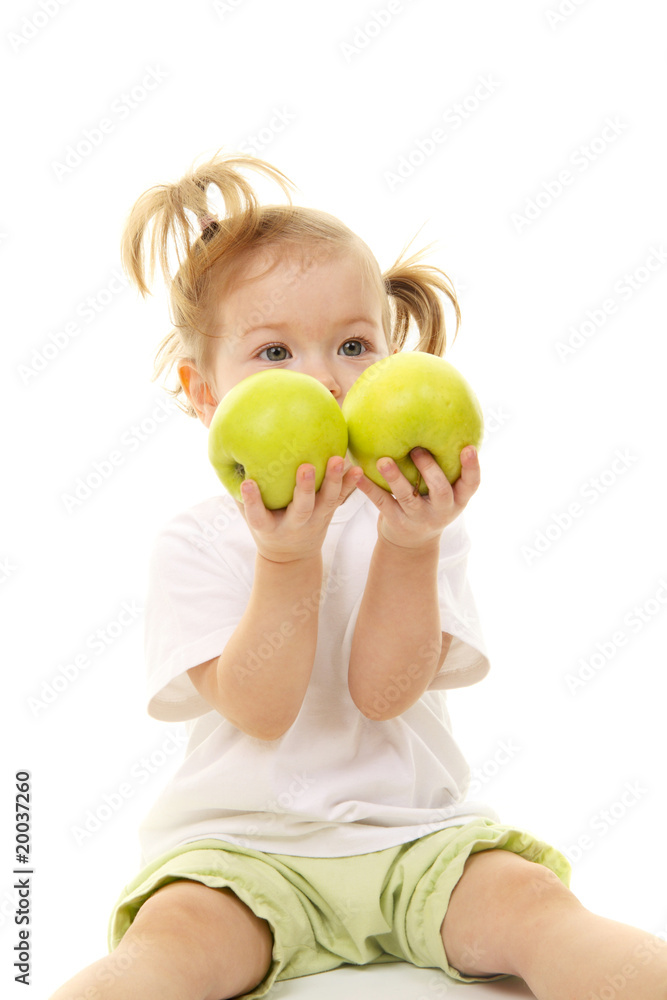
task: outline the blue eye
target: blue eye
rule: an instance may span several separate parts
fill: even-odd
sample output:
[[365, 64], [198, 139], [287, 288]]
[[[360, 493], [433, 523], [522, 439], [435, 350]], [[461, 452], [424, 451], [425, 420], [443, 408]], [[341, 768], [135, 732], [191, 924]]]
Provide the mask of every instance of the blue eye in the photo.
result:
[[360, 339], [353, 339], [355, 340], [350, 340], [344, 343], [341, 348], [341, 352], [345, 354], [345, 356], [352, 357], [360, 356], [367, 348], [367, 342]]
[[[274, 361], [278, 362], [286, 360], [289, 353], [283, 345], [276, 344], [268, 347], [259, 353], [258, 357], [268, 361]], [[268, 355], [267, 358], [263, 356]]]

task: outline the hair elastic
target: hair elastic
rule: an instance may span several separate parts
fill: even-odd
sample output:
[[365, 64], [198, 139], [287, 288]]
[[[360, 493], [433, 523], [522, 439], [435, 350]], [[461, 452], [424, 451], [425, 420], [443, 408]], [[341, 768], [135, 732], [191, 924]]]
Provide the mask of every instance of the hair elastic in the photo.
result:
[[205, 215], [198, 218], [198, 223], [202, 231], [206, 230], [211, 224], [218, 222], [215, 218], [209, 215]]

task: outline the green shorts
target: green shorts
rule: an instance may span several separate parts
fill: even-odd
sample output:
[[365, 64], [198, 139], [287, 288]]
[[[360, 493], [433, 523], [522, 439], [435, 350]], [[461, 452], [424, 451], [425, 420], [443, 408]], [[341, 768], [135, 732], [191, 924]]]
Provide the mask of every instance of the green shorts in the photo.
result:
[[229, 887], [257, 915], [269, 922], [274, 938], [272, 966], [263, 982], [246, 996], [247, 1000], [264, 996], [275, 981], [297, 978], [334, 969], [344, 964], [362, 965], [406, 961], [418, 967], [442, 969], [450, 978], [463, 982], [485, 981], [507, 977], [466, 977], [448, 964], [440, 933], [450, 897], [469, 855], [492, 848], [505, 849], [552, 869], [568, 887], [572, 867], [558, 850], [516, 829], [480, 819], [458, 827], [449, 827], [408, 843], [369, 854], [329, 858], [317, 858], [261, 853], [218, 840], [204, 840], [183, 845], [151, 863], [125, 888], [114, 909], [109, 926], [109, 948], [115, 949], [144, 901], [161, 886], [180, 879], [194, 880], [215, 888]]

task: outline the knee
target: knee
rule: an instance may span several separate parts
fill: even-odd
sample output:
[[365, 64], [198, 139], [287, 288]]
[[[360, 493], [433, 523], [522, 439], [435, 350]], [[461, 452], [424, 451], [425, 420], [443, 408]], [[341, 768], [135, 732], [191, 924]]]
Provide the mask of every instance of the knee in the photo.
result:
[[519, 905], [539, 909], [553, 900], [571, 901], [579, 905], [575, 897], [554, 871], [539, 863], [529, 861], [517, 855], [510, 855], [514, 860], [506, 874], [507, 890], [514, 895]]
[[520, 944], [553, 919], [555, 912], [560, 912], [563, 906], [580, 906], [579, 902], [553, 871], [538, 863], [531, 862], [509, 851], [498, 849], [478, 852], [467, 859], [462, 876], [453, 890], [448, 909], [440, 929], [444, 947], [453, 966], [468, 975], [516, 974], [516, 951]]
[[505, 907], [510, 907], [515, 918], [534, 919], [547, 909], [557, 904], [581, 905], [576, 898], [554, 871], [539, 863], [530, 861], [509, 851], [495, 850], [472, 855], [467, 864], [477, 866], [476, 874], [487, 882], [489, 893], [496, 899], [502, 899]]
[[164, 948], [173, 947], [186, 957], [189, 965], [203, 974], [222, 973], [224, 967], [229, 965], [229, 974], [242, 977], [246, 972], [250, 987], [254, 987], [267, 972], [271, 964], [273, 948], [273, 934], [267, 921], [259, 917], [229, 888], [211, 888], [196, 881], [180, 880], [159, 888], [140, 908], [126, 936], [132, 935], [140, 947], [148, 947], [157, 942]]
[[217, 924], [214, 916], [216, 891], [200, 883], [182, 880], [162, 886], [142, 904], [135, 917], [130, 929], [134, 938], [138, 937], [150, 943], [157, 939], [177, 938], [181, 945], [186, 944], [194, 952], [207, 950], [214, 942], [210, 940]]

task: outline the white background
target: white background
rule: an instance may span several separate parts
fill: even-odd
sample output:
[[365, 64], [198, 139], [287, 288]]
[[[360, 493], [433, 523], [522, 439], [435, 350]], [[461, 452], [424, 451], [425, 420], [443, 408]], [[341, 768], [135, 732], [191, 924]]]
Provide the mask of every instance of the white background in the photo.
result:
[[[116, 630], [123, 605], [141, 609], [151, 540], [167, 518], [221, 489], [206, 456], [206, 431], [199, 422], [159, 409], [166, 395], [151, 379], [153, 354], [170, 326], [163, 287], [146, 302], [117, 279], [123, 219], [138, 196], [153, 184], [178, 180], [192, 164], [222, 148], [232, 153], [261, 136], [255, 151], [285, 172], [299, 188], [293, 200], [334, 213], [367, 241], [385, 270], [422, 225], [413, 248], [437, 241], [431, 260], [453, 277], [464, 321], [448, 357], [473, 384], [487, 417], [487, 434], [481, 450], [483, 484], [466, 512], [473, 545], [469, 570], [494, 667], [484, 683], [448, 695], [456, 734], [482, 786], [477, 796], [492, 803], [504, 822], [522, 826], [573, 856], [573, 889], [588, 908], [664, 936], [667, 916], [662, 840], [667, 814], [663, 771], [667, 586], [664, 367], [666, 255], [664, 101], [666, 74], [660, 15], [652, 0], [568, 2], [558, 1], [366, 3], [251, 0], [98, 4], [44, 0], [6, 4], [2, 14], [4, 124], [0, 257], [3, 277], [3, 514], [0, 541], [3, 668], [2, 839], [0, 857], [0, 977], [13, 978], [13, 774], [23, 768], [33, 773], [33, 996], [48, 996], [58, 984], [105, 952], [107, 914], [138, 866], [137, 824], [176, 765], [175, 728], [151, 721], [145, 713], [141, 613]], [[123, 462], [69, 512], [64, 499], [116, 450]], [[83, 837], [75, 831], [124, 784], [131, 793], [97, 831]], [[574, 692], [566, 682], [598, 651], [598, 670]], [[90, 664], [65, 684], [63, 668], [84, 652]], [[588, 321], [578, 347], [563, 359], [556, 349]], [[98, 628], [117, 636], [98, 654], [89, 645]], [[59, 676], [57, 696], [38, 708], [47, 690]], [[83, 309], [91, 295], [98, 311], [91, 322]], [[579, 517], [565, 521], [570, 504], [578, 504]], [[275, 187], [264, 198], [283, 200]]]

